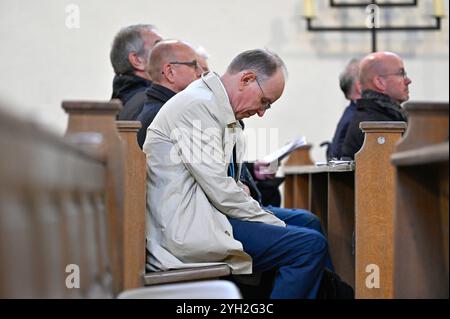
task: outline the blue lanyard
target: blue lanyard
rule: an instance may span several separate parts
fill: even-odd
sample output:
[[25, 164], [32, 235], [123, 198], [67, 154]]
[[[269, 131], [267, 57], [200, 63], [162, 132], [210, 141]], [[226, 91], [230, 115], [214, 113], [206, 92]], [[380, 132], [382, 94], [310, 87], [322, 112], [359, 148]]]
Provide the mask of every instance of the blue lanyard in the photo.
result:
[[231, 159], [228, 169], [228, 175], [233, 178], [235, 178], [234, 165], [234, 161], [233, 157], [234, 157], [232, 154]]

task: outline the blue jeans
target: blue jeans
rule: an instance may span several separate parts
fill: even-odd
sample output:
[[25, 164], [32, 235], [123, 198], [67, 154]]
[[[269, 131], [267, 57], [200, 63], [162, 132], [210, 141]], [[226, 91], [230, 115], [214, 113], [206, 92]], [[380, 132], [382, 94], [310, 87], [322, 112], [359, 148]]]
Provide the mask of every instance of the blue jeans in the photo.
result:
[[[313, 228], [321, 225], [315, 221], [316, 217], [307, 211], [295, 210], [285, 210], [279, 211], [277, 207], [274, 214], [286, 222], [287, 226], [283, 227], [261, 223], [245, 221], [228, 217], [233, 229], [234, 238], [243, 244], [244, 251], [252, 257], [254, 271], [276, 270], [274, 286], [270, 297], [274, 299], [287, 298], [292, 299], [305, 298], [312, 299], [316, 297], [328, 256], [328, 248], [326, 239], [318, 230], [307, 228], [307, 224]], [[302, 222], [302, 226], [294, 224]]]
[[[314, 214], [306, 210], [302, 209], [292, 209], [276, 207], [270, 205], [262, 208], [270, 211], [277, 217], [285, 222], [286, 224], [294, 226], [304, 227], [315, 230], [323, 235], [323, 231], [321, 225], [320, 219]], [[327, 257], [325, 265], [329, 270], [334, 271], [334, 267], [332, 263], [331, 258], [327, 250]]]

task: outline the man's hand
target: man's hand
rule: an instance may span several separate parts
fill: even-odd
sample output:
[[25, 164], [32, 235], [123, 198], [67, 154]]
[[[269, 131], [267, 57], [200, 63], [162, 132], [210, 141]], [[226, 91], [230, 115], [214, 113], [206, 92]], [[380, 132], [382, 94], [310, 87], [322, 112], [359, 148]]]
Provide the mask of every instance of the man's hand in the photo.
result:
[[254, 173], [255, 177], [259, 180], [273, 179], [275, 177], [278, 166], [274, 167], [273, 167], [268, 163], [256, 161], [254, 164]]
[[248, 195], [251, 196], [251, 192], [248, 186], [244, 184], [242, 184], [243, 191]]

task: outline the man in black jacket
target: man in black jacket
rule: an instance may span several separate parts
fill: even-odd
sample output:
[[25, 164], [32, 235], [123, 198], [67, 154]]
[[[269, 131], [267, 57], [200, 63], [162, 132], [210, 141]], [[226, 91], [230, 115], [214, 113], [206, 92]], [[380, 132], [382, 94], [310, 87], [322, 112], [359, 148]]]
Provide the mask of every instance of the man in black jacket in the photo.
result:
[[348, 64], [343, 72], [339, 77], [339, 81], [340, 87], [345, 96], [346, 99], [350, 101], [349, 105], [345, 109], [337, 125], [334, 136], [328, 150], [327, 159], [340, 159], [342, 155], [342, 146], [351, 120], [356, 109], [356, 101], [361, 98], [361, 88], [359, 80], [359, 69], [360, 59], [352, 59]]
[[139, 107], [142, 107], [145, 97], [144, 92], [151, 84], [151, 79], [148, 72], [148, 58], [154, 45], [162, 39], [153, 25], [146, 25], [140, 24], [126, 27], [120, 30], [114, 39], [110, 53], [110, 58], [115, 74], [113, 82], [113, 89], [112, 98], [117, 98], [121, 100], [124, 106], [118, 117], [119, 120], [135, 120], [140, 111]]
[[145, 141], [147, 129], [163, 105], [174, 95], [184, 89], [192, 82], [201, 76], [202, 70], [197, 61], [196, 53], [190, 44], [182, 41], [174, 40], [160, 41], [153, 49], [149, 61], [149, 73], [153, 81], [152, 85], [145, 91], [146, 99], [140, 112], [137, 118], [142, 124], [141, 128], [138, 132], [138, 143], [141, 149]]
[[389, 52], [376, 52], [367, 56], [361, 61], [360, 68], [360, 80], [362, 91], [362, 97], [357, 102], [357, 108], [350, 123], [342, 148], [342, 155], [343, 159], [353, 159], [355, 153], [359, 151], [364, 141], [364, 135], [359, 126], [360, 122], [365, 121], [407, 121], [405, 112], [400, 105], [409, 99], [409, 91], [408, 86], [412, 82], [406, 73], [402, 59], [396, 54]]

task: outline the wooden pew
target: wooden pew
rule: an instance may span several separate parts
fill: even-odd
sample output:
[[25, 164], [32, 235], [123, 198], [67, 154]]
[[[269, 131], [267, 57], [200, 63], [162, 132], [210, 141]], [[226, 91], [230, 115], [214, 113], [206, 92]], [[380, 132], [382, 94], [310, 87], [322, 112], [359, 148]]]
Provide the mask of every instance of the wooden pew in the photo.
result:
[[75, 101], [63, 101], [62, 107], [69, 115], [68, 127], [66, 133], [66, 138], [83, 133], [97, 133], [101, 134], [102, 140], [99, 146], [100, 151], [104, 153], [106, 158], [106, 201], [107, 221], [110, 226], [110, 252], [113, 277], [116, 278], [114, 289], [115, 294], [120, 293], [124, 288], [124, 257], [125, 253], [123, 228], [124, 222], [124, 167], [125, 147], [123, 142], [119, 137], [115, 123], [111, 118], [114, 117], [121, 108], [121, 103], [117, 101], [109, 102]]
[[[230, 268], [226, 265], [222, 265], [146, 273], [142, 276], [145, 265], [145, 224], [141, 224], [146, 215], [145, 205], [146, 195], [145, 190], [142, 186], [142, 181], [146, 174], [145, 154], [137, 147], [136, 133], [140, 125], [138, 122], [115, 122], [115, 116], [120, 108], [119, 102], [114, 102], [101, 103], [79, 102], [63, 103], [63, 107], [69, 115], [69, 121], [68, 132], [95, 132], [108, 135], [105, 139], [107, 140], [106, 149], [111, 148], [109, 152], [110, 156], [121, 156], [122, 160], [117, 160], [122, 166], [118, 165], [108, 173], [120, 175], [115, 180], [122, 180], [121, 191], [122, 202], [121, 226], [116, 227], [116, 241], [120, 241], [120, 255], [118, 259], [120, 263], [121, 289], [127, 288], [133, 288], [138, 284], [152, 285], [208, 279], [229, 276]], [[119, 137], [117, 126], [121, 132], [121, 137]]]
[[[287, 177], [294, 181], [302, 180], [307, 187], [300, 192], [296, 189], [286, 190], [294, 197], [291, 201], [295, 204], [303, 202], [296, 200], [295, 196], [307, 197], [307, 204], [303, 208], [307, 209], [318, 215], [328, 239], [330, 253], [336, 271], [341, 277], [358, 291], [361, 281], [357, 276], [366, 278], [368, 274], [355, 269], [355, 253], [360, 256], [359, 264], [363, 264], [370, 254], [374, 255], [372, 241], [362, 229], [375, 226], [368, 224], [367, 215], [355, 213], [355, 211], [368, 211], [368, 207], [374, 212], [380, 213], [386, 206], [384, 200], [393, 194], [393, 187], [390, 195], [388, 185], [393, 185], [393, 174], [389, 175], [386, 168], [390, 166], [389, 157], [393, 150], [393, 145], [400, 137], [405, 128], [405, 122], [369, 122], [361, 125], [366, 135], [365, 143], [356, 157], [356, 165], [351, 163], [340, 165], [329, 164], [324, 166], [317, 166], [313, 165], [285, 166], [284, 171]], [[379, 136], [385, 137], [380, 145], [376, 141]], [[357, 293], [357, 297], [366, 298], [371, 298]], [[383, 199], [377, 206], [377, 198]], [[373, 233], [374, 229], [368, 228]], [[386, 183], [386, 187], [380, 187]], [[356, 235], [356, 246], [354, 237]], [[359, 240], [362, 240], [359, 247]]]
[[395, 209], [394, 222], [393, 257], [394, 261], [393, 272], [394, 279], [393, 292], [394, 298], [449, 298], [449, 270], [448, 255], [449, 251], [448, 196], [449, 129], [448, 125], [449, 109], [448, 103], [409, 103], [404, 106], [409, 115], [408, 128], [404, 137], [397, 146], [395, 152], [391, 158], [395, 168]]
[[[0, 148], [2, 152], [0, 159], [0, 298], [108, 298], [114, 296], [114, 281], [109, 252], [108, 228], [106, 221], [106, 166], [105, 157], [100, 153], [94, 154], [73, 146], [67, 142], [28, 123], [5, 114], [0, 114]], [[98, 149], [98, 134], [86, 134], [71, 137], [91, 149]], [[79, 289], [70, 285], [77, 285], [76, 274], [79, 273]]]
[[356, 298], [393, 298], [393, 275], [392, 271], [393, 259], [392, 243], [394, 234], [393, 232], [394, 196], [394, 166], [389, 162], [395, 146], [406, 128], [406, 122], [360, 122], [360, 128], [365, 134], [364, 144], [355, 155], [356, 168], [355, 173], [355, 209], [356, 275], [356, 289], [355, 294]]
[[[354, 287], [354, 256], [352, 252], [352, 237], [354, 229], [354, 163], [333, 166], [329, 165], [317, 166], [313, 165], [285, 166], [284, 169], [285, 176], [295, 180], [307, 180], [307, 192], [303, 190], [303, 194], [297, 193], [301, 196], [309, 195], [306, 207], [301, 208], [309, 210], [317, 215], [321, 221], [324, 233], [327, 235], [330, 253], [336, 272], [347, 282]], [[297, 203], [294, 197], [294, 203]]]

